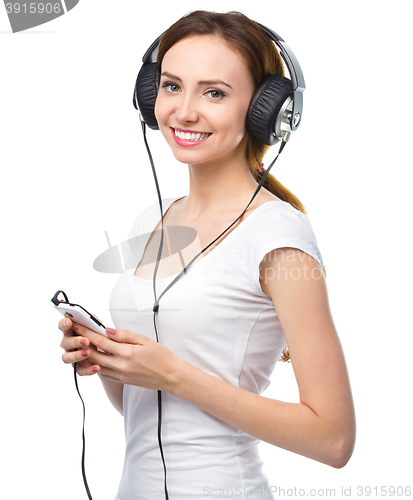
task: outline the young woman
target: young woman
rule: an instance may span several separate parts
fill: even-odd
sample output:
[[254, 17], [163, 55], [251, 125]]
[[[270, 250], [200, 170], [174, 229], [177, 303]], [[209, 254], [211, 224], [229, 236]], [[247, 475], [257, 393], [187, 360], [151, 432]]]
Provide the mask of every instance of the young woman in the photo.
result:
[[[160, 242], [154, 231], [162, 226], [157, 202], [138, 216], [130, 236], [152, 234], [138, 252], [137, 268], [122, 274], [111, 295], [111, 311], [115, 329], [107, 329], [109, 339], [69, 320], [60, 320], [64, 363], [77, 363], [80, 376], [98, 374], [112, 403], [125, 417], [126, 446], [125, 463], [117, 500], [165, 499], [163, 458], [166, 465], [168, 498], [196, 500], [215, 493], [221, 498], [256, 498], [271, 497], [257, 449], [259, 439], [337, 468], [343, 467], [351, 456], [355, 439], [355, 417], [346, 364], [330, 312], [320, 252], [302, 203], [270, 175], [242, 218], [194, 262], [186, 274], [171, 287], [160, 301], [156, 319], [159, 341], [155, 337], [152, 280]], [[189, 166], [190, 194], [163, 201], [164, 227], [183, 226], [196, 229], [197, 238], [179, 253], [168, 255], [166, 241], [155, 279], [158, 296], [195, 256], [226, 229], [244, 211], [263, 174], [261, 163], [267, 147], [251, 138], [244, 125], [253, 93], [270, 74], [282, 74], [282, 63], [273, 43], [258, 25], [239, 13], [194, 12], [175, 23], [162, 37], [158, 55], [160, 83], [155, 109], [157, 122], [176, 159]], [[260, 396], [286, 343], [296, 378], [301, 401], [289, 403]], [[158, 390], [162, 391], [162, 454], [158, 445]]]

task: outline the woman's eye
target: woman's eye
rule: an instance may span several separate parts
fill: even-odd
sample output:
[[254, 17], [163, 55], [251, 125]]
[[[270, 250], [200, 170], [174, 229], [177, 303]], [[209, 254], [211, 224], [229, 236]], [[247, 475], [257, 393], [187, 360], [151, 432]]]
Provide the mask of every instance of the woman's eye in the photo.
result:
[[211, 98], [215, 99], [213, 100], [217, 100], [226, 96], [225, 95], [222, 91], [216, 89], [212, 89], [214, 90], [207, 91], [206, 94], [209, 94]]
[[163, 89], [164, 88], [169, 92], [174, 93], [178, 92], [180, 89], [179, 85], [169, 82], [167, 82], [162, 85]]

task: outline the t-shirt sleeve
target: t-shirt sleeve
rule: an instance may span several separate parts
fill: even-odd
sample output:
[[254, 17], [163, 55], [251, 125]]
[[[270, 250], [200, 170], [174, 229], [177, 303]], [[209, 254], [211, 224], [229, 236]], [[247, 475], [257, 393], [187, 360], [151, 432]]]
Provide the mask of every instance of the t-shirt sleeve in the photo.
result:
[[259, 281], [260, 277], [259, 272], [260, 263], [267, 254], [273, 250], [286, 247], [299, 249], [314, 258], [319, 264], [322, 269], [323, 265], [323, 259], [314, 233], [309, 220], [307, 216], [286, 203], [269, 215], [265, 216], [260, 220], [260, 228], [253, 243], [252, 261], [254, 281], [255, 285], [260, 293], [263, 294]]

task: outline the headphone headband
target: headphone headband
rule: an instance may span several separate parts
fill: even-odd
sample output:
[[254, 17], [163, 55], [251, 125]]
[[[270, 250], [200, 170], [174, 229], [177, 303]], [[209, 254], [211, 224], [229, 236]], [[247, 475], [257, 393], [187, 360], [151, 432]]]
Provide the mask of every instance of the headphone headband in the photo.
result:
[[156, 63], [157, 61], [158, 49], [160, 40], [162, 37], [164, 33], [162, 33], [162, 35], [157, 38], [146, 51], [142, 59], [143, 64]]
[[259, 23], [257, 23], [267, 35], [276, 45], [279, 49], [280, 54], [286, 65], [291, 78], [293, 94], [293, 105], [291, 125], [292, 132], [298, 127], [301, 120], [303, 103], [303, 93], [305, 89], [305, 82], [301, 67], [296, 57], [293, 52], [281, 37], [274, 31]]

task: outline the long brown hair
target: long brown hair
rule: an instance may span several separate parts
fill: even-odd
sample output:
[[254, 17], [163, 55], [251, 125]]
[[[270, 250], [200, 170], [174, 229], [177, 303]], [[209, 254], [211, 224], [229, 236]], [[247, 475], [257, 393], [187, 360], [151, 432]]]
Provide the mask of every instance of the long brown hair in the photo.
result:
[[[213, 35], [221, 38], [234, 50], [241, 54], [249, 69], [255, 83], [255, 90], [271, 75], [284, 75], [282, 60], [273, 43], [258, 24], [239, 12], [220, 13], [205, 11], [194, 11], [184, 16], [171, 26], [163, 35], [160, 40], [157, 61], [158, 69], [160, 73], [163, 58], [168, 50], [179, 41], [190, 36]], [[246, 132], [248, 136], [246, 152], [249, 165], [252, 175], [259, 183], [265, 171], [261, 167], [264, 155], [270, 147], [256, 141]], [[306, 209], [299, 199], [271, 174], [268, 174], [263, 186], [280, 199], [289, 203], [295, 208], [307, 215]], [[289, 356], [287, 346], [282, 353], [281, 361], [289, 361]]]

